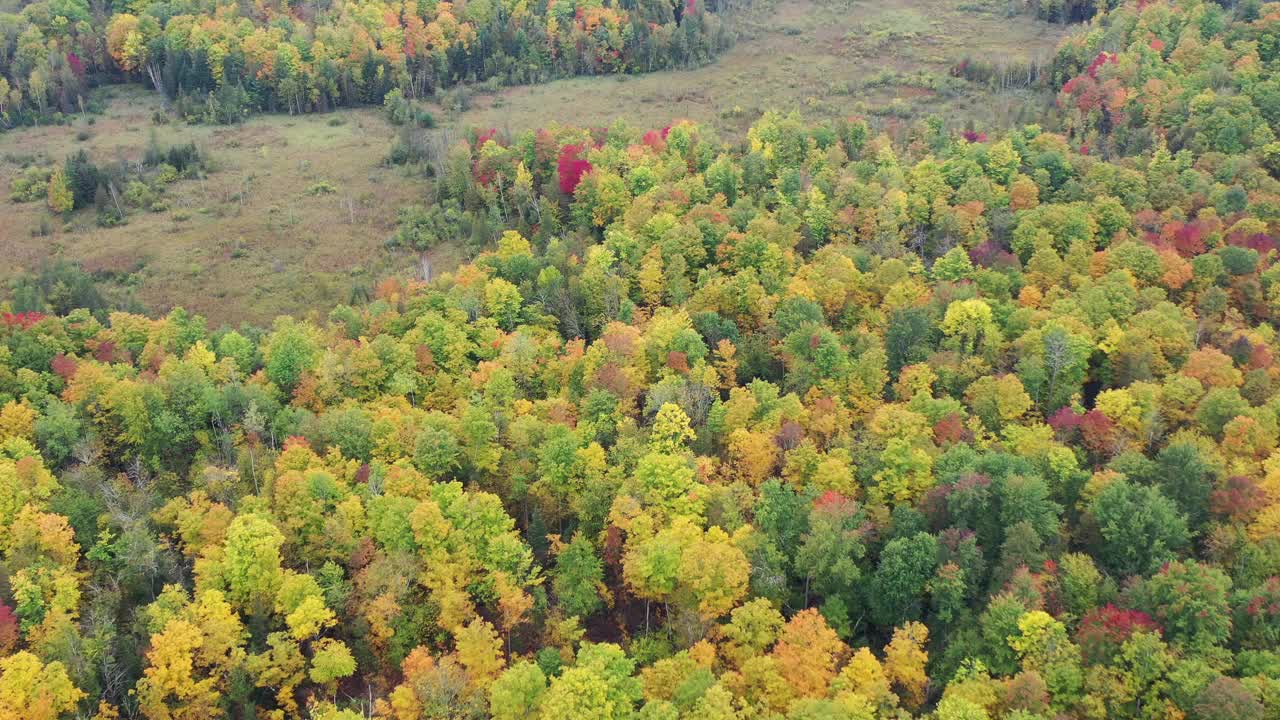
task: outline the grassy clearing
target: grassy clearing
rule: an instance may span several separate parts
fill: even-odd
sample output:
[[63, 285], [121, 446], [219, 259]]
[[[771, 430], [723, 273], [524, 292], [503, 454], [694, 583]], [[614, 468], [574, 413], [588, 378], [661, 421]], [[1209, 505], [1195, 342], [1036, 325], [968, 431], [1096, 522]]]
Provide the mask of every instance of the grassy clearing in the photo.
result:
[[[108, 111], [91, 125], [82, 119], [69, 126], [20, 129], [0, 135], [0, 242], [10, 262], [0, 263], [0, 283], [50, 257], [63, 256], [113, 280], [117, 289], [130, 289], [143, 305], [158, 313], [179, 304], [209, 317], [212, 323], [265, 322], [280, 313], [321, 313], [350, 297], [351, 288], [386, 274], [415, 272], [417, 257], [386, 250], [383, 242], [394, 230], [397, 208], [422, 198], [424, 182], [419, 175], [381, 165], [395, 134], [377, 109], [346, 110], [324, 115], [256, 117], [236, 127], [155, 125], [156, 95], [138, 87], [113, 89]], [[1013, 60], [1048, 55], [1066, 30], [1022, 16], [1006, 17], [1000, 0], [783, 1], [739, 20], [744, 38], [716, 64], [694, 70], [635, 76], [581, 78], [472, 96], [470, 110], [432, 109], [456, 138], [469, 127], [493, 127], [513, 131], [555, 123], [606, 126], [621, 117], [635, 127], [659, 127], [684, 117], [715, 126], [727, 139], [739, 136], [766, 109], [797, 109], [810, 120], [864, 114], [886, 125], [935, 113], [953, 124], [975, 123], [982, 130], [1024, 120], [1018, 114], [1046, 99], [1025, 92], [999, 93], [948, 76], [948, 69], [964, 55]], [[7, 185], [24, 163], [53, 164], [82, 146], [99, 162], [140, 158], [153, 128], [162, 146], [194, 141], [216, 166], [206, 179], [181, 181], [168, 189], [169, 211], [132, 214], [127, 226], [99, 229], [91, 212], [81, 212], [67, 227], [56, 221], [45, 238], [31, 234], [47, 215], [42, 203], [14, 204], [7, 200]], [[457, 247], [443, 247], [431, 257], [434, 271], [446, 270], [462, 259]]]
[[457, 125], [520, 129], [558, 122], [605, 126], [622, 117], [635, 126], [661, 126], [681, 117], [711, 124], [727, 137], [739, 136], [766, 109], [797, 109], [811, 121], [860, 114], [887, 122], [936, 113], [955, 125], [972, 122], [981, 128], [1006, 126], [1048, 99], [1028, 92], [999, 93], [949, 76], [951, 66], [966, 55], [1001, 61], [1048, 57], [1068, 29], [1021, 15], [1007, 18], [1000, 0], [870, 0], [815, 2], [808, 0], [784, 0], [771, 11], [741, 22], [745, 37], [716, 63], [699, 69], [609, 78], [577, 78], [476, 97], [472, 109], [455, 116]]
[[[265, 322], [280, 313], [303, 313], [348, 300], [353, 285], [414, 264], [414, 257], [386, 252], [382, 243], [394, 231], [397, 208], [422, 197], [425, 182], [396, 168], [381, 167], [393, 132], [376, 110], [348, 110], [325, 115], [256, 117], [236, 127], [154, 125], [152, 115], [158, 106], [154, 95], [140, 88], [116, 88], [106, 114], [90, 125], [79, 119], [73, 127], [28, 128], [0, 135], [0, 189], [4, 189], [23, 163], [54, 164], [83, 146], [97, 162], [140, 159], [153, 130], [162, 146], [194, 141], [214, 165], [205, 179], [182, 180], [167, 188], [170, 209], [161, 213], [133, 212], [123, 227], [99, 228], [91, 211], [78, 212], [67, 225], [54, 220], [50, 237], [32, 235], [47, 215], [42, 203], [16, 204], [0, 199], [0, 242], [12, 262], [0, 263], [0, 281], [49, 257], [65, 256], [129, 289], [144, 306], [160, 312], [176, 304], [208, 316], [213, 323]], [[436, 268], [455, 262], [446, 257], [436, 262]]]

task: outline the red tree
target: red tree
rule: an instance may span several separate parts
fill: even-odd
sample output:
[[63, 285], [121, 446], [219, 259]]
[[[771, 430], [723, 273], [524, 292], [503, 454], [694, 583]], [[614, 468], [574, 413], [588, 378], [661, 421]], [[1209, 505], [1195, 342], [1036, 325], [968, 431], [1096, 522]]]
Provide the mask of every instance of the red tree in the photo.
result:
[[1110, 603], [1091, 612], [1083, 618], [1077, 631], [1077, 641], [1087, 662], [1093, 664], [1107, 661], [1135, 632], [1161, 631], [1149, 615], [1140, 611], [1122, 609]]
[[592, 167], [588, 161], [579, 157], [584, 149], [583, 145], [570, 145], [562, 146], [559, 157], [558, 168], [561, 191], [567, 195], [572, 195], [585, 174], [591, 171]]
[[50, 367], [53, 372], [61, 377], [65, 380], [69, 380], [74, 374], [76, 370], [77, 364], [74, 358], [69, 357], [64, 354], [60, 353], [50, 361]]

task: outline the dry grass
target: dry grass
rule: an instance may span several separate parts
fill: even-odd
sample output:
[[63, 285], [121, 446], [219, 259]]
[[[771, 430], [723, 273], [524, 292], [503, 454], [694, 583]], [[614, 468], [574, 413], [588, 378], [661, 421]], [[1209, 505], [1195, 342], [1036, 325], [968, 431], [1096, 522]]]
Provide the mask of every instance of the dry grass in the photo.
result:
[[[56, 220], [51, 237], [35, 237], [31, 232], [47, 214], [41, 203], [16, 204], [0, 199], [0, 242], [12, 262], [0, 264], [0, 278], [58, 256], [78, 261], [91, 271], [110, 274], [122, 285], [134, 288], [138, 301], [158, 312], [178, 304], [209, 317], [212, 323], [266, 322], [279, 313], [304, 313], [348, 300], [353, 283], [413, 265], [414, 258], [385, 251], [384, 240], [394, 231], [397, 208], [421, 198], [425, 181], [400, 169], [381, 166], [393, 132], [376, 110], [349, 110], [325, 115], [257, 117], [235, 127], [152, 125], [155, 96], [138, 88], [116, 88], [106, 114], [90, 126], [78, 119], [74, 127], [28, 128], [0, 135], [0, 190], [27, 160], [49, 166], [83, 146], [99, 164], [119, 158], [135, 161], [141, 157], [153, 128], [162, 146], [194, 140], [215, 167], [206, 178], [178, 181], [165, 192], [171, 209], [162, 213], [131, 212], [127, 226], [98, 228], [92, 211], [78, 212], [66, 226]], [[337, 192], [313, 193], [307, 191], [323, 181]], [[81, 129], [92, 133], [85, 142], [75, 140]]]
[[886, 118], [913, 117], [937, 113], [955, 124], [971, 120], [981, 127], [1006, 126], [1023, 106], [1045, 100], [1027, 93], [1000, 93], [949, 78], [949, 67], [966, 55], [1000, 61], [1049, 57], [1068, 28], [1039, 22], [1025, 15], [1006, 18], [999, 0], [984, 0], [992, 5], [956, 0], [871, 0], [816, 2], [809, 0], [783, 0], [770, 15], [742, 22], [745, 38], [714, 64], [693, 70], [607, 78], [580, 78], [518, 88], [475, 99], [475, 107], [457, 118], [459, 125], [520, 129], [558, 122], [607, 126], [620, 117], [639, 127], [662, 126], [679, 117], [711, 124], [728, 137], [740, 135], [765, 109], [796, 110], [813, 120], [855, 115]]

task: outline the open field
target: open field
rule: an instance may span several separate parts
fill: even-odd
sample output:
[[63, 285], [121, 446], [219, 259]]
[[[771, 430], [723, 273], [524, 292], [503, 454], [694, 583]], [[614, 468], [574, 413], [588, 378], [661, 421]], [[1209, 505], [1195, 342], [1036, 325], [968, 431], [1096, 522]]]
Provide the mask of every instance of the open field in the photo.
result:
[[[64, 256], [133, 290], [143, 306], [160, 311], [177, 304], [208, 316], [213, 323], [264, 322], [281, 313], [328, 307], [348, 299], [353, 282], [412, 264], [414, 258], [389, 254], [382, 245], [395, 226], [396, 209], [421, 197], [424, 181], [382, 164], [392, 132], [375, 110], [346, 110], [324, 115], [255, 117], [236, 127], [154, 125], [155, 96], [137, 87], [115, 88], [107, 112], [91, 126], [80, 119], [72, 126], [24, 129], [0, 135], [0, 181], [5, 187], [24, 161], [53, 164], [83, 146], [97, 163], [140, 159], [152, 131], [162, 146], [194, 141], [215, 166], [205, 179], [176, 181], [165, 193], [171, 209], [157, 213], [133, 211], [126, 226], [98, 228], [93, 212], [78, 212], [66, 227], [54, 221], [52, 236], [38, 238], [31, 233], [47, 214], [42, 203], [15, 204], [5, 199], [0, 207], [0, 245], [9, 250], [8, 272], [34, 267], [47, 257]], [[76, 141], [81, 130], [89, 133], [88, 140]]]
[[1069, 32], [1069, 26], [1047, 24], [1023, 14], [1005, 18], [1004, 3], [943, 0], [843, 1], [782, 0], [770, 11], [739, 23], [745, 36], [716, 63], [692, 70], [603, 78], [580, 78], [515, 88], [474, 99], [474, 107], [460, 116], [461, 124], [517, 130], [553, 122], [606, 126], [622, 116], [634, 126], [663, 126], [678, 117], [711, 124], [728, 138], [742, 133], [765, 109], [798, 110], [811, 121], [859, 114], [881, 119], [921, 118], [933, 112], [958, 125], [972, 120], [979, 128], [998, 127], [1015, 121], [1018, 108], [1047, 100], [1028, 92], [999, 93], [949, 76], [950, 67], [967, 55], [997, 63], [1050, 58], [1059, 40]]
[[[263, 323], [280, 313], [320, 313], [349, 298], [352, 287], [394, 272], [411, 272], [418, 258], [384, 248], [400, 207], [423, 196], [424, 180], [417, 174], [382, 165], [394, 133], [377, 108], [298, 116], [258, 116], [231, 128], [153, 123], [157, 97], [141, 87], [112, 87], [106, 114], [66, 126], [27, 128], [0, 134], [0, 192], [27, 162], [51, 166], [81, 147], [100, 163], [141, 158], [152, 131], [162, 146], [194, 141], [215, 166], [206, 179], [179, 181], [166, 192], [170, 209], [160, 213], [133, 212], [123, 227], [99, 228], [91, 211], [78, 213], [68, 225], [47, 221], [49, 236], [33, 235], [47, 214], [42, 203], [15, 204], [0, 198], [0, 243], [11, 262], [0, 264], [0, 283], [52, 256], [77, 261], [159, 313], [177, 304], [207, 316], [213, 324]], [[806, 0], [787, 0], [739, 21], [744, 38], [715, 64], [693, 70], [634, 76], [582, 78], [472, 95], [469, 109], [459, 112], [435, 105], [437, 117], [458, 136], [471, 126], [516, 130], [558, 123], [604, 126], [623, 116], [634, 126], [658, 127], [684, 117], [713, 125], [727, 140], [738, 136], [766, 109], [799, 110], [810, 120], [861, 114], [883, 123], [935, 113], [955, 124], [971, 122], [984, 130], [1017, 121], [1018, 109], [1044, 100], [1026, 92], [999, 93], [948, 76], [948, 69], [965, 54], [997, 61], [1047, 57], [1067, 29], [1020, 16], [1005, 18], [1002, 7], [919, 0], [817, 3]], [[446, 246], [433, 261], [433, 268], [445, 270], [463, 258]]]

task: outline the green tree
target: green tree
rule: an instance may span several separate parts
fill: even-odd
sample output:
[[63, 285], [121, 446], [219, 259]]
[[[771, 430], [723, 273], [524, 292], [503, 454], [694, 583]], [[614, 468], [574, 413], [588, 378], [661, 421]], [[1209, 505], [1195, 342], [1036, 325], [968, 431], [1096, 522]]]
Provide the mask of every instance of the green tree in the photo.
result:
[[567, 544], [557, 557], [556, 568], [552, 585], [556, 597], [566, 613], [586, 617], [597, 611], [603, 605], [599, 592], [603, 578], [603, 566], [590, 541], [579, 532], [571, 542]]
[[1185, 518], [1178, 512], [1176, 505], [1156, 488], [1134, 484], [1124, 479], [1116, 479], [1106, 486], [1089, 505], [1089, 512], [1099, 529], [1100, 543], [1096, 549], [1097, 556], [1108, 569], [1122, 576], [1149, 573], [1175, 558], [1176, 554], [1190, 542]]
[[277, 321], [273, 332], [267, 337], [263, 351], [265, 371], [268, 379], [287, 394], [291, 394], [301, 378], [302, 373], [312, 368], [320, 355], [311, 329], [290, 319], [282, 319]]
[[280, 552], [285, 538], [272, 522], [264, 516], [256, 513], [246, 513], [236, 517], [227, 529], [224, 558], [221, 564], [222, 575], [227, 586], [228, 598], [233, 602], [256, 613], [262, 612], [273, 604], [284, 577]]
[[489, 688], [490, 712], [494, 720], [525, 720], [529, 718], [537, 717], [542, 698], [547, 689], [547, 678], [541, 669], [534, 663], [525, 661], [513, 664], [498, 677]]
[[1231, 635], [1232, 623], [1230, 601], [1231, 579], [1218, 568], [1191, 561], [1171, 561], [1157, 573], [1139, 585], [1133, 592], [1133, 601], [1137, 607], [1148, 613], [1164, 630], [1164, 637], [1172, 643], [1198, 652], [1225, 644]]
[[882, 626], [896, 626], [905, 621], [919, 618], [923, 609], [925, 588], [934, 574], [939, 552], [937, 538], [922, 532], [909, 537], [900, 538], [890, 541], [881, 553], [879, 563], [868, 587], [868, 601], [873, 621]]

